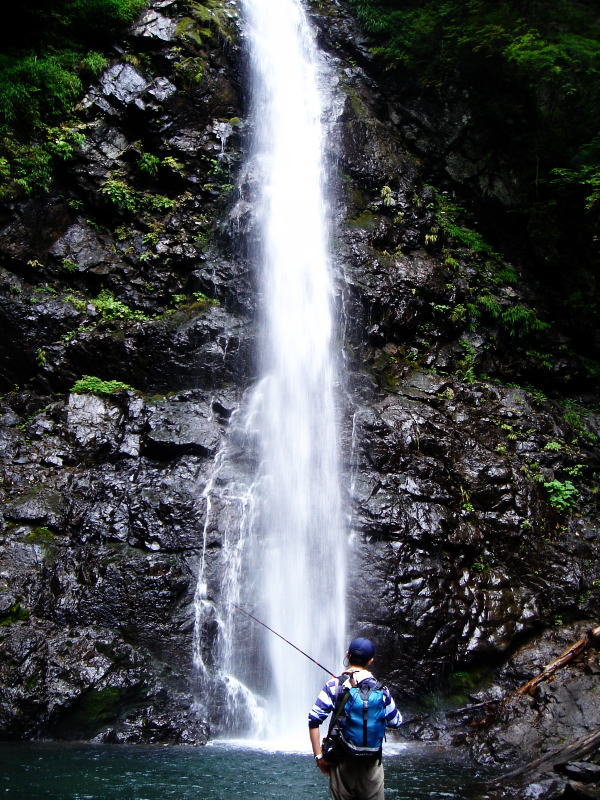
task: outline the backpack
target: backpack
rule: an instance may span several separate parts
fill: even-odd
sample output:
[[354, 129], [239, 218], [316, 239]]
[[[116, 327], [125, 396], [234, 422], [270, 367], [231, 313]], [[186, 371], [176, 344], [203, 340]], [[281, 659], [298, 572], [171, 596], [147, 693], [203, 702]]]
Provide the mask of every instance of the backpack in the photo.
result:
[[338, 763], [343, 760], [359, 758], [381, 759], [381, 750], [385, 732], [385, 703], [383, 686], [379, 683], [371, 683], [371, 679], [367, 679], [355, 687], [343, 688], [341, 679], [328, 733], [323, 743], [323, 756], [331, 763]]

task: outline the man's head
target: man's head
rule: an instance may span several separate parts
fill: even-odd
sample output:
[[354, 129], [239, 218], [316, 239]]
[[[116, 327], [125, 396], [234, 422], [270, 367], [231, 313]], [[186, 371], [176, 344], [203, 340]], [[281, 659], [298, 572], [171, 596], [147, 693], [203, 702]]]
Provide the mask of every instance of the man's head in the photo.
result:
[[349, 660], [350, 664], [363, 667], [369, 665], [375, 654], [375, 645], [368, 639], [359, 637], [351, 641], [348, 647], [347, 656]]

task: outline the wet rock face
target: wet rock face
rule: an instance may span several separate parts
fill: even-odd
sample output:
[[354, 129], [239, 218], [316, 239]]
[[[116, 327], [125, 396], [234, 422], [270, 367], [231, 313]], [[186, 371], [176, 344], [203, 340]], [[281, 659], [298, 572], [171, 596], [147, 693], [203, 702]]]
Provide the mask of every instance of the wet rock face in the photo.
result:
[[27, 738], [41, 735], [62, 738], [96, 738], [103, 741], [204, 743], [209, 729], [190, 699], [193, 597], [205, 510], [202, 492], [214, 453], [219, 448], [228, 409], [234, 407], [238, 399], [222, 392], [217, 400], [198, 390], [148, 403], [132, 392], [104, 397], [74, 393], [13, 432], [10, 501], [4, 504], [0, 557], [0, 638], [2, 642], [0, 682], [11, 689], [0, 704], [0, 719], [3, 738]]
[[[0, 739], [47, 737], [115, 742], [204, 743], [210, 731], [195, 697], [192, 664], [193, 606], [205, 513], [204, 489], [231, 413], [239, 402], [239, 390], [254, 373], [251, 281], [245, 259], [233, 256], [226, 218], [240, 154], [241, 101], [238, 80], [237, 11], [229, 2], [213, 9], [217, 23], [203, 23], [202, 40], [214, 46], [200, 49], [177, 25], [190, 11], [187, 3], [162, 0], [145, 9], [114, 61], [81, 102], [79, 128], [86, 140], [62, 172], [55, 197], [35, 198], [2, 209], [0, 256], [0, 353], [2, 469], [0, 543]], [[68, 392], [84, 374], [133, 387], [94, 394]]]
[[[518, 393], [490, 386], [476, 392], [446, 378], [412, 372], [394, 395], [388, 395], [369, 409], [359, 409], [354, 416], [355, 465], [354, 502], [356, 529], [363, 534], [354, 543], [350, 573], [361, 574], [351, 593], [355, 624], [380, 642], [379, 667], [402, 692], [420, 694], [429, 687], [432, 675], [451, 676], [459, 664], [468, 669], [501, 662], [518, 641], [548, 620], [558, 618], [565, 608], [576, 608], [582, 603], [581, 582], [597, 559], [598, 534], [584, 539], [579, 519], [564, 530], [561, 520], [548, 514], [543, 488], [525, 479], [517, 463], [505, 453], [504, 420], [513, 418]], [[547, 425], [555, 433], [558, 420], [537, 420], [540, 430], [528, 431], [528, 448], [543, 450], [539, 442]], [[524, 422], [529, 428], [537, 419], [529, 414]], [[474, 410], [477, 393], [479, 412]]]

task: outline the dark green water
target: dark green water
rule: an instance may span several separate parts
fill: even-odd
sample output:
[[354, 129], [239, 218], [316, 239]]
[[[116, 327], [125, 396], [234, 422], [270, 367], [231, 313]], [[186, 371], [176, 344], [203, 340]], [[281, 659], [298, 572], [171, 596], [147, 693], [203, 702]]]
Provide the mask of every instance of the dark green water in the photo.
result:
[[[224, 800], [261, 798], [279, 800], [326, 800], [329, 796], [326, 779], [319, 773], [311, 757], [297, 754], [269, 753], [216, 743], [205, 748], [114, 746], [79, 744], [0, 744], [0, 797], [12, 800], [37, 800], [42, 797], [57, 800], [169, 800]], [[468, 762], [430, 746], [409, 746], [398, 754], [385, 757], [386, 800], [463, 800], [483, 776]]]

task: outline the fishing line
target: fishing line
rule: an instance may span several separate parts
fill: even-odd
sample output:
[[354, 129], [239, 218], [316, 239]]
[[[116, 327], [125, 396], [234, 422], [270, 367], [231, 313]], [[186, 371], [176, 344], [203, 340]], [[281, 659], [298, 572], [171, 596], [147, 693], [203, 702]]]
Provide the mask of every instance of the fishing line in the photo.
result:
[[300, 648], [291, 642], [279, 633], [260, 620], [252, 614], [239, 606], [235, 603], [231, 602], [231, 605], [239, 611], [265, 628], [277, 636], [289, 645], [295, 649], [332, 677], [336, 678], [339, 677], [313, 658]]

